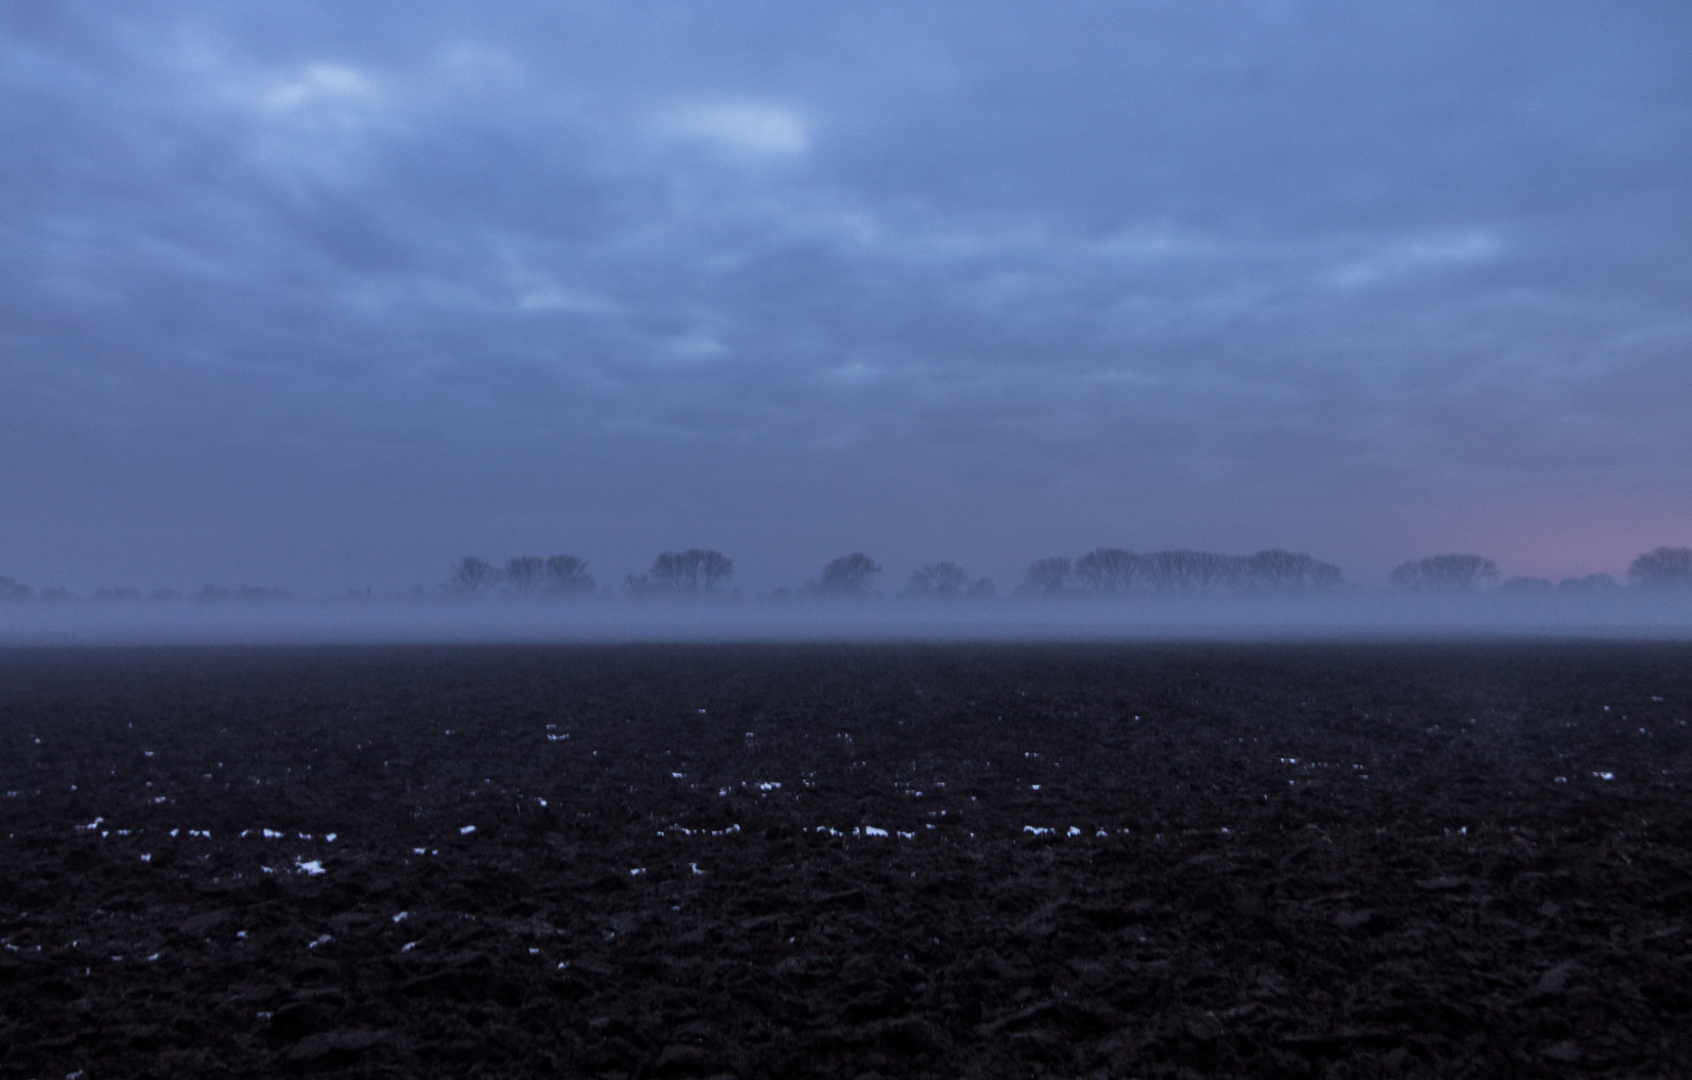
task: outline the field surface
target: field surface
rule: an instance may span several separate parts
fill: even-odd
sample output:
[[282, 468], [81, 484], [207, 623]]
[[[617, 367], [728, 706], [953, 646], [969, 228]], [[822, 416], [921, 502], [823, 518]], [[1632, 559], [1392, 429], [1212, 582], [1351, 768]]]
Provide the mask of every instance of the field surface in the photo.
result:
[[47, 1078], [242, 1076], [953, 1077], [1387, 1077], [1692, 1076], [1692, 645], [1543, 643], [1407, 645], [711, 646], [9, 651], [0, 659], [0, 1075]]

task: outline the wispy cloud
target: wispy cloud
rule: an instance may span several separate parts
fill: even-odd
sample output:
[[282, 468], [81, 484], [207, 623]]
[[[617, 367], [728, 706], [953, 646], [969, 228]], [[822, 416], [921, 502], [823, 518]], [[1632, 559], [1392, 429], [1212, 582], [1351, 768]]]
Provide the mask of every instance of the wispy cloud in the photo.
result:
[[675, 134], [709, 140], [732, 150], [771, 155], [799, 155], [809, 148], [810, 139], [807, 126], [801, 116], [792, 109], [762, 104], [720, 103], [688, 106], [664, 114], [660, 122], [662, 128]]

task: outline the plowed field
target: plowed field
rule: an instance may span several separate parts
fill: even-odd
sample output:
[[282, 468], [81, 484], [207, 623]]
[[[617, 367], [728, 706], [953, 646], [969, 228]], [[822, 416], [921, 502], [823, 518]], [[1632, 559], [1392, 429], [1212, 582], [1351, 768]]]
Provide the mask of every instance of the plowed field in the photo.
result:
[[26, 1077], [367, 1076], [829, 1077], [898, 1076], [1692, 1076], [1692, 647], [1683, 644], [1453, 643], [1434, 645], [762, 646], [10, 651], [0, 662], [0, 1074]]

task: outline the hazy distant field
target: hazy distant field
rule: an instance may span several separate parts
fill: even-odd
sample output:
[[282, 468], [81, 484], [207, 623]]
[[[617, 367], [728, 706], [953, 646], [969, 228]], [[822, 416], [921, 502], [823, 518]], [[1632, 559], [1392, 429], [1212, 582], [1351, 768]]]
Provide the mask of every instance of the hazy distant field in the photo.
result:
[[1692, 1076], [1692, 645], [1677, 643], [1394, 644], [552, 646], [26, 650], [0, 651], [0, 1073], [13, 1076], [164, 1077], [328, 1072], [353, 1076], [852, 1077], [856, 1076]]
[[1692, 593], [1620, 591], [1592, 596], [1406, 596], [1380, 593], [1272, 598], [1248, 596], [947, 600], [880, 598], [852, 601], [725, 599], [677, 602], [600, 599], [572, 602], [287, 599], [267, 602], [37, 602], [0, 605], [0, 645], [408, 643], [475, 642], [874, 641], [894, 639], [947, 641], [1114, 640], [1186, 638], [1293, 639], [1436, 637], [1458, 635], [1562, 635], [1692, 639]]

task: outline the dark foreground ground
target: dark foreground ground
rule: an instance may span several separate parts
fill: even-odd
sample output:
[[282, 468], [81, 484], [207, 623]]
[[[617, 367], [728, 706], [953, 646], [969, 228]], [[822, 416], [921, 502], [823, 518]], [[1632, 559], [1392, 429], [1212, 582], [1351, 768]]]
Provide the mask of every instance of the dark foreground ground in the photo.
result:
[[1538, 643], [1403, 646], [691, 647], [0, 652], [0, 1074], [54, 1079], [331, 1072], [352, 1076], [849, 1077], [880, 1076], [1692, 1076], [1692, 645]]

